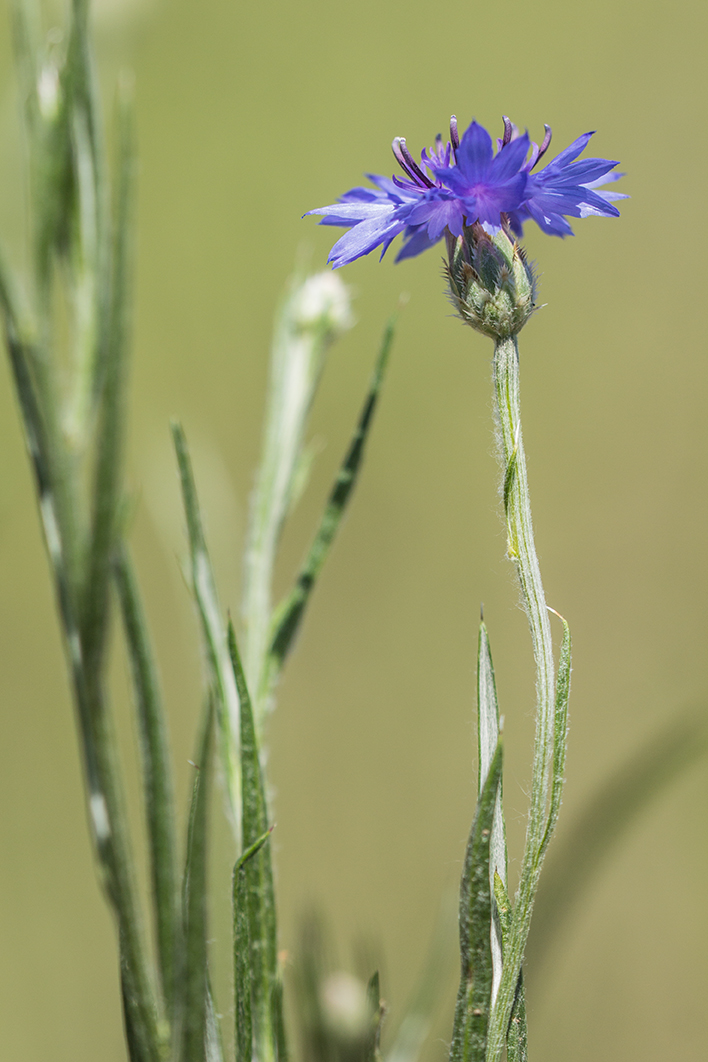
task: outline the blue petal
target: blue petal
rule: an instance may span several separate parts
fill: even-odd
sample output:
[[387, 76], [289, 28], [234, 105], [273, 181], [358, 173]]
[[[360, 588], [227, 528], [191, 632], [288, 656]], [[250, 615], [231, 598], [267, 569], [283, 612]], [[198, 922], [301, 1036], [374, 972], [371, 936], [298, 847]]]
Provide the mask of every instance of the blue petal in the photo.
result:
[[495, 187], [491, 182], [488, 186], [480, 185], [475, 190], [475, 194], [465, 198], [464, 203], [469, 223], [478, 220], [499, 227], [501, 212], [513, 212], [521, 205], [528, 176], [524, 173], [519, 173], [516, 177], [502, 185]]
[[433, 247], [439, 240], [431, 240], [428, 236], [425, 228], [417, 230], [412, 230], [411, 235], [404, 237], [404, 242], [394, 262], [398, 262], [419, 255], [429, 248]]
[[314, 215], [327, 215], [343, 219], [348, 219], [347, 224], [367, 220], [389, 215], [397, 209], [397, 205], [387, 200], [382, 201], [370, 202], [356, 200], [349, 202], [341, 202], [326, 207], [313, 209], [303, 216]]
[[473, 184], [478, 182], [486, 176], [493, 159], [493, 150], [491, 137], [485, 128], [473, 121], [465, 132], [456, 153], [457, 165], [469, 182]]
[[502, 183], [516, 175], [519, 171], [528, 153], [530, 143], [528, 133], [503, 146], [494, 158], [490, 170], [490, 179], [497, 183]]
[[391, 217], [387, 219], [380, 218], [363, 221], [347, 231], [335, 244], [330, 252], [328, 261], [336, 268], [352, 262], [358, 258], [369, 253], [378, 245], [391, 240], [406, 228], [406, 218]]
[[525, 205], [530, 215], [536, 222], [542, 230], [548, 234], [562, 236], [569, 235], [573, 235], [573, 231], [569, 224], [561, 215], [550, 210], [546, 212], [539, 208], [538, 204], [534, 202], [530, 202]]
[[564, 167], [576, 159], [583, 151], [594, 133], [594, 131], [582, 135], [578, 138], [567, 148], [554, 158], [544, 169], [541, 173], [553, 172]]
[[456, 199], [436, 197], [432, 198], [426, 198], [413, 207], [408, 216], [409, 223], [413, 226], [425, 226], [430, 239], [435, 242], [440, 238], [445, 228], [449, 226], [459, 228], [462, 220], [462, 204]]
[[454, 194], [462, 197], [469, 194], [473, 183], [458, 166], [447, 168], [436, 168], [434, 171], [436, 177], [449, 187]]
[[569, 164], [560, 172], [552, 174], [545, 178], [546, 171], [542, 171], [538, 176], [545, 183], [571, 184], [576, 185], [585, 184], [598, 179], [611, 171], [619, 163], [615, 161], [600, 159], [586, 159]]

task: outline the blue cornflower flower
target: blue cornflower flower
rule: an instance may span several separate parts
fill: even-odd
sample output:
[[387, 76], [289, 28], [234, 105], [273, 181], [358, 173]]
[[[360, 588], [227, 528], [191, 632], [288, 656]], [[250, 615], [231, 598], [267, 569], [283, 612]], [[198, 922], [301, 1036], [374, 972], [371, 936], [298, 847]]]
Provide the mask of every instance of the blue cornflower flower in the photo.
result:
[[433, 148], [422, 151], [420, 167], [415, 161], [403, 138], [394, 138], [392, 149], [405, 177], [367, 175], [374, 188], [356, 187], [344, 194], [336, 204], [307, 212], [324, 216], [321, 224], [348, 227], [348, 231], [336, 242], [328, 258], [335, 268], [349, 263], [382, 245], [382, 258], [392, 240], [402, 233], [404, 242], [395, 261], [419, 254], [439, 241], [446, 232], [459, 238], [465, 228], [479, 222], [490, 235], [507, 226], [521, 236], [524, 221], [534, 219], [545, 232], [560, 236], [573, 233], [563, 215], [583, 217], [592, 214], [618, 216], [612, 201], [626, 196], [596, 189], [619, 176], [610, 172], [618, 163], [601, 159], [576, 160], [593, 134], [584, 134], [537, 175], [531, 172], [549, 148], [551, 133], [549, 126], [540, 148], [504, 117], [504, 136], [497, 140], [496, 154], [488, 131], [473, 120], [460, 140], [455, 115], [450, 122], [450, 141], [445, 145], [439, 135]]

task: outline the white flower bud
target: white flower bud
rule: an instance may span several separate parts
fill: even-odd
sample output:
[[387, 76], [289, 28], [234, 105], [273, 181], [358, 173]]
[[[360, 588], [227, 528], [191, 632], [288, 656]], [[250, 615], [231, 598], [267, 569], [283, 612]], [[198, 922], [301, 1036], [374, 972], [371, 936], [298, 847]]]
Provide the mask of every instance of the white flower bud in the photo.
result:
[[351, 297], [350, 290], [334, 272], [326, 271], [308, 277], [295, 293], [291, 306], [293, 320], [302, 328], [322, 328], [325, 332], [337, 334], [351, 328], [354, 322], [351, 310]]

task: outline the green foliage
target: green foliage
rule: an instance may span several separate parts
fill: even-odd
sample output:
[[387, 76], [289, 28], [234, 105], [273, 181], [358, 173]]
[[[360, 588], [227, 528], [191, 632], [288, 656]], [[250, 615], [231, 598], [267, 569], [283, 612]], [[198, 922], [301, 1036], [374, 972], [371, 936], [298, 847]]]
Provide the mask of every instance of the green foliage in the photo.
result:
[[271, 637], [267, 660], [266, 686], [272, 688], [297, 632], [312, 590], [324, 564], [356, 482], [363, 458], [366, 440], [371, 426], [395, 332], [395, 322], [392, 318], [386, 327], [371, 383], [351, 444], [344, 458], [326, 505], [321, 522], [292, 591], [275, 611], [271, 623]]
[[493, 975], [491, 937], [492, 915], [492, 894], [490, 884], [490, 845], [494, 816], [502, 770], [502, 745], [498, 743], [481, 791], [467, 846], [460, 892], [460, 931], [461, 977], [457, 1000], [449, 1062], [484, 1062], [486, 1055], [487, 1030], [492, 1003], [492, 985]]
[[184, 950], [180, 973], [180, 1062], [195, 1062], [206, 1057], [208, 1014], [207, 931], [207, 855], [208, 799], [211, 780], [211, 753], [215, 712], [212, 698], [207, 707], [199, 750], [189, 815], [185, 866], [182, 889], [182, 913], [184, 932]]

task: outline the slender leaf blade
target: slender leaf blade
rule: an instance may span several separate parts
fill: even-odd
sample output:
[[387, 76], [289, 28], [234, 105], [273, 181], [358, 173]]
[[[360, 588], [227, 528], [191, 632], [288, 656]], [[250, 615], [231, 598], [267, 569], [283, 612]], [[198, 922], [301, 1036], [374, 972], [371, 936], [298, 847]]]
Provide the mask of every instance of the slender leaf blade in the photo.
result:
[[556, 825], [561, 805], [566, 759], [568, 723], [568, 707], [570, 691], [571, 667], [571, 639], [569, 625], [563, 617], [559, 616], [563, 626], [563, 635], [559, 657], [554, 714], [553, 766], [550, 804], [546, 829], [541, 851], [545, 852]]
[[381, 1028], [384, 1015], [384, 1007], [380, 995], [380, 982], [378, 969], [371, 977], [367, 986], [367, 998], [371, 1019], [371, 1026], [365, 1050], [365, 1062], [380, 1062], [381, 1057], [380, 1046]]
[[337, 337], [351, 325], [348, 291], [337, 275], [325, 273], [308, 277], [294, 276], [277, 313], [271, 351], [267, 409], [265, 417], [262, 452], [252, 499], [245, 556], [243, 603], [244, 635], [244, 663], [253, 699], [257, 725], [261, 724], [265, 703], [261, 703], [270, 636], [272, 579], [281, 532], [298, 492], [304, 485], [307, 461], [303, 444], [309, 414], [324, 366], [326, 352]]
[[174, 982], [180, 933], [179, 898], [176, 852], [174, 795], [169, 756], [167, 726], [146, 624], [132, 565], [126, 551], [122, 548], [114, 561], [114, 578], [118, 594], [131, 669], [137, 714], [143, 779], [143, 790], [150, 856], [153, 914], [156, 931], [158, 960], [163, 994], [168, 1015], [174, 1014]]
[[490, 842], [495, 807], [502, 771], [502, 746], [499, 742], [479, 799], [467, 846], [460, 891], [460, 930], [461, 974], [450, 1053], [450, 1062], [484, 1062], [486, 1049], [487, 1029], [490, 1014], [493, 972], [491, 947], [492, 901], [489, 872]]
[[656, 733], [601, 780], [582, 811], [552, 847], [534, 913], [534, 928], [529, 939], [528, 955], [535, 971], [543, 970], [553, 946], [590, 885], [622, 838], [629, 832], [643, 812], [694, 763], [708, 753], [708, 733], [705, 704], [701, 709], [679, 712], [672, 708], [669, 720]]
[[251, 943], [249, 923], [249, 891], [245, 865], [262, 847], [272, 834], [272, 827], [245, 850], [235, 865], [233, 875], [233, 940], [234, 954], [235, 1034], [236, 1062], [253, 1062], [253, 1030], [251, 996], [252, 992], [251, 963]]
[[[478, 792], [482, 791], [499, 741], [500, 723], [495, 676], [487, 628], [483, 619], [480, 623], [478, 643], [477, 682], [478, 727]], [[497, 872], [505, 884], [507, 880], [507, 850], [503, 803], [503, 785], [500, 779], [495, 805], [490, 845], [489, 869], [490, 873], [490, 887], [493, 893], [494, 876]], [[495, 917], [491, 938], [493, 973], [492, 1002], [496, 997], [502, 974], [502, 953], [501, 932]]]
[[[278, 1042], [282, 1016], [278, 1004], [277, 931], [270, 845], [258, 849], [244, 865], [248, 900], [248, 909], [253, 1033], [259, 1058], [264, 1062], [279, 1057]], [[267, 803], [251, 701], [232, 623], [228, 623], [228, 643], [240, 705], [240, 744], [242, 791], [242, 834], [244, 846], [253, 846], [268, 829]]]
[[[507, 1035], [507, 1062], [528, 1062], [528, 1049], [527, 1044], [528, 1036], [523, 971], [520, 972]], [[494, 875], [494, 895], [502, 936], [502, 949], [507, 948], [512, 928], [512, 909], [506, 887], [498, 873]]]
[[207, 847], [208, 801], [211, 778], [211, 751], [215, 712], [213, 698], [210, 696], [200, 744], [198, 765], [191, 800], [187, 841], [187, 853], [183, 885], [184, 959], [181, 980], [182, 988], [180, 1062], [205, 1062], [206, 1053], [208, 994], [207, 951]]
[[241, 812], [241, 788], [238, 750], [240, 705], [228, 652], [226, 634], [203, 529], [197, 492], [186, 438], [180, 425], [174, 421], [171, 427], [180, 476], [183, 503], [187, 524], [193, 587], [201, 623], [203, 640], [216, 696], [216, 708], [221, 758], [225, 775], [233, 828], [240, 842]]
[[280, 605], [274, 615], [268, 665], [268, 681], [273, 684], [292, 645], [310, 596], [330, 549], [355, 485], [362, 465], [366, 442], [372, 423], [395, 334], [395, 318], [387, 323], [369, 389], [352, 440], [342, 462], [326, 505], [321, 522], [292, 592]]
[[223, 1062], [224, 1054], [219, 1023], [214, 1004], [213, 995], [209, 979], [207, 977], [206, 1010], [205, 1047], [205, 1062]]

